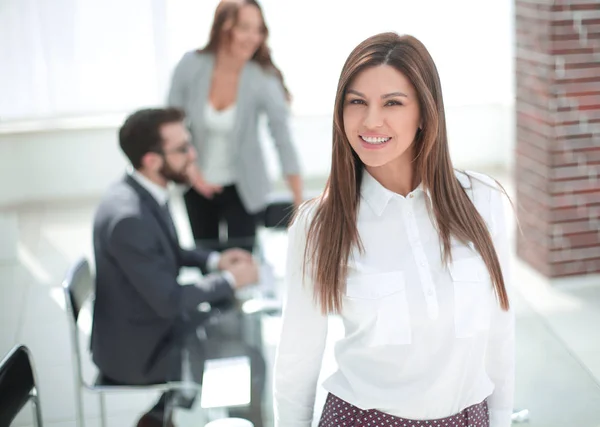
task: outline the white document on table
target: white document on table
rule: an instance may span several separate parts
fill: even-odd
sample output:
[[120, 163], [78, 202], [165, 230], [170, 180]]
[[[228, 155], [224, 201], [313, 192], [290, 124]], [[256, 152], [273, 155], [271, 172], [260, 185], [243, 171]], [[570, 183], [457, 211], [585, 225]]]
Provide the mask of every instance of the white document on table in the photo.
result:
[[205, 368], [203, 377], [203, 381], [201, 403], [201, 408], [231, 407], [248, 405], [251, 400], [251, 374], [250, 361], [247, 356], [214, 359], [205, 361]]

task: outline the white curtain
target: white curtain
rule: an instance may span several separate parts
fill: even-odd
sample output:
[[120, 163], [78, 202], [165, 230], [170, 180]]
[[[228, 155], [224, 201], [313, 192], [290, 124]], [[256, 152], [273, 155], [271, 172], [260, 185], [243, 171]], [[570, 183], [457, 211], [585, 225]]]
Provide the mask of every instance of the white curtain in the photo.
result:
[[0, 119], [4, 121], [19, 119], [87, 115], [110, 112], [123, 112], [142, 105], [159, 103], [164, 97], [164, 80], [172, 65], [163, 60], [166, 54], [165, 0], [105, 0], [101, 1], [83, 0], [0, 0]]

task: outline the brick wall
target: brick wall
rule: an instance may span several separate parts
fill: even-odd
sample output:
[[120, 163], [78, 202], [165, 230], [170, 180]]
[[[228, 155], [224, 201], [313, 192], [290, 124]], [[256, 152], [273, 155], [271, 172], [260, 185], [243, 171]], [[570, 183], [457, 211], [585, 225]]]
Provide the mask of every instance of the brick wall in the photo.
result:
[[517, 236], [517, 252], [522, 259], [548, 277], [579, 275], [600, 272], [600, 0], [516, 0], [516, 109], [517, 113], [516, 178], [518, 217], [523, 232]]

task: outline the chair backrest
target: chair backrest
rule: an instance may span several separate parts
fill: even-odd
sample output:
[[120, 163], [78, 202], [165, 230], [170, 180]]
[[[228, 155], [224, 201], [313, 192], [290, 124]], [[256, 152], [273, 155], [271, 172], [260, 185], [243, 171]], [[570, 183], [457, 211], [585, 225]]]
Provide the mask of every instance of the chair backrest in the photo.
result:
[[80, 258], [68, 271], [63, 283], [63, 288], [72, 308], [72, 312], [75, 322], [78, 320], [81, 309], [84, 304], [90, 297], [94, 290], [94, 279], [91, 273], [88, 261], [84, 258]]
[[84, 258], [80, 258], [68, 271], [62, 285], [65, 301], [65, 306], [68, 318], [70, 328], [72, 352], [74, 359], [74, 367], [76, 375], [80, 385], [84, 384], [82, 369], [82, 362], [79, 338], [78, 321], [81, 310], [86, 301], [90, 298], [94, 291], [94, 279], [92, 275], [88, 261]]
[[[269, 200], [261, 218], [259, 216], [259, 220], [262, 219], [262, 225], [266, 228], [281, 230], [287, 230], [296, 211], [292, 197], [288, 193], [278, 192], [270, 195]], [[314, 199], [320, 196], [320, 191], [304, 191], [304, 198], [305, 201]]]
[[37, 396], [37, 386], [36, 375], [30, 352], [25, 346], [16, 346], [8, 353], [0, 363], [0, 427], [6, 427], [10, 426], [13, 420], [32, 396]]
[[294, 214], [294, 204], [290, 197], [278, 197], [270, 202], [265, 209], [262, 218], [264, 228], [279, 229], [283, 230], [287, 229]]

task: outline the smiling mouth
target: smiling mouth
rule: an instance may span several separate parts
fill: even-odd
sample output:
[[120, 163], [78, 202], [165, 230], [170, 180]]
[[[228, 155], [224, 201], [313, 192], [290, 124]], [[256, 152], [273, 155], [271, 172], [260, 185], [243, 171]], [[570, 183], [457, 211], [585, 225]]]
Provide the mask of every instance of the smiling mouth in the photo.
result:
[[362, 141], [366, 142], [366, 143], [374, 145], [378, 145], [383, 144], [391, 140], [391, 137], [371, 137], [363, 136], [361, 135], [360, 137]]

